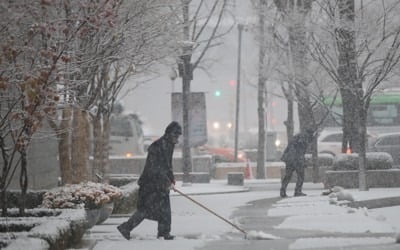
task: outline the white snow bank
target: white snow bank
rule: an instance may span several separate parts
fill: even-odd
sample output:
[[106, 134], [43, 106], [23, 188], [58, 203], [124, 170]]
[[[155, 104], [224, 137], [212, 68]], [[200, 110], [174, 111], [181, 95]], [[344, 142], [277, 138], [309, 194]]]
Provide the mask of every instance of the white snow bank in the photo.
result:
[[42, 250], [46, 250], [50, 248], [49, 244], [44, 240], [42, 239], [33, 238], [29, 237], [21, 236], [23, 237], [18, 237], [18, 239], [11, 242], [8, 246], [3, 249], [6, 250], [14, 250], [29, 249]]
[[330, 247], [342, 247], [353, 246], [358, 245], [356, 246], [376, 245], [391, 244], [395, 241], [390, 237], [381, 237], [377, 238], [371, 237], [353, 238], [349, 237], [350, 238], [344, 237], [323, 237], [321, 238], [313, 238], [299, 239], [297, 240], [289, 246], [289, 249], [311, 249], [316, 248], [320, 249]]
[[298, 197], [286, 199], [283, 199], [274, 204], [272, 208], [268, 210], [268, 216], [274, 217], [287, 216], [310, 215], [333, 214], [346, 214], [347, 210], [343, 207], [337, 206], [333, 206], [329, 204], [329, 197], [325, 196], [308, 196], [304, 197]]
[[[268, 216], [290, 216], [275, 228], [286, 229], [313, 230], [330, 232], [351, 233], [394, 233], [400, 230], [394, 225], [400, 225], [400, 218], [398, 218], [398, 207], [388, 208], [383, 208], [379, 210], [369, 210], [365, 208], [353, 208], [331, 204], [330, 199], [337, 199], [326, 196], [316, 195], [312, 195], [305, 197], [298, 197], [283, 199], [276, 203], [268, 212]], [[348, 190], [339, 189], [336, 191], [345, 192], [356, 200], [365, 200], [398, 196], [399, 188], [392, 188], [389, 193], [387, 189], [371, 189], [368, 191], [361, 191], [352, 189]]]
[[248, 232], [246, 236], [246, 239], [251, 240], [271, 240], [280, 239], [280, 237], [275, 236], [271, 234], [266, 233], [261, 231], [256, 231], [252, 230]]
[[390, 225], [386, 223], [378, 221], [363, 214], [359, 213], [355, 214], [324, 215], [295, 216], [290, 217], [284, 220], [284, 222], [274, 228], [285, 229], [293, 229], [310, 230], [331, 232], [350, 233], [391, 233], [395, 232], [394, 228]]

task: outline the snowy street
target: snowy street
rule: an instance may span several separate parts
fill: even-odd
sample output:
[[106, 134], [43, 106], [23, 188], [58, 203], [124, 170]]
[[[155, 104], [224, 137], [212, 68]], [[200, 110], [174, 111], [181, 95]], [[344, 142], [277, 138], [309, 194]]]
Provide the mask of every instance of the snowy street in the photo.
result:
[[[284, 199], [278, 198], [278, 192], [279, 182], [272, 181], [247, 180], [244, 187], [227, 186], [225, 182], [213, 182], [209, 184], [194, 184], [190, 187], [181, 187], [179, 182], [176, 187], [194, 199], [246, 231], [250, 235], [263, 236], [245, 239], [243, 233], [228, 224], [185, 198], [171, 193], [172, 213], [172, 232], [176, 237], [174, 241], [156, 240], [157, 223], [146, 220], [131, 232], [132, 239], [128, 242], [117, 231], [116, 226], [127, 219], [127, 216], [117, 217], [111, 217], [101, 225], [97, 225], [87, 232], [84, 237], [84, 249], [104, 250], [113, 249], [123, 250], [128, 249], [171, 249], [178, 250], [201, 249], [255, 249], [330, 249], [384, 249], [399, 249], [399, 244], [395, 244], [396, 236], [400, 230], [400, 218], [394, 215], [400, 206], [367, 210], [363, 208], [357, 209], [331, 204], [328, 196], [322, 196], [322, 185], [306, 183], [304, 190], [309, 196], [303, 197], [291, 197]], [[347, 190], [357, 200], [365, 200], [383, 197], [400, 197], [400, 188], [390, 189], [372, 189], [367, 192], [361, 192], [357, 190]], [[289, 197], [293, 188], [291, 183], [288, 190]]]

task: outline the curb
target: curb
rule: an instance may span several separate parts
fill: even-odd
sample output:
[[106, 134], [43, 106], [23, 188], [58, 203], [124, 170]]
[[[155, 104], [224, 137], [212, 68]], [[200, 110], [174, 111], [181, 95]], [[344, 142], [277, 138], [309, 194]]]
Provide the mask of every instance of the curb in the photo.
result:
[[349, 203], [348, 206], [351, 207], [356, 208], [365, 207], [369, 209], [379, 208], [395, 206], [399, 206], [400, 204], [400, 197], [386, 197], [388, 198], [369, 199], [371, 200], [356, 201]]

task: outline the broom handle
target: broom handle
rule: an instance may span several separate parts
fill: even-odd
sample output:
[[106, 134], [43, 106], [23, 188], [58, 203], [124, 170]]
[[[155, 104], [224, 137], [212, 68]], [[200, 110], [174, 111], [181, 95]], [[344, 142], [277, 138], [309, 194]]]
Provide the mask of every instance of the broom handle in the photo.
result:
[[174, 187], [172, 189], [176, 192], [198, 205], [219, 218], [232, 226], [246, 235], [247, 235], [247, 232], [240, 228], [236, 225], [219, 215], [210, 209], [193, 199], [179, 190]]

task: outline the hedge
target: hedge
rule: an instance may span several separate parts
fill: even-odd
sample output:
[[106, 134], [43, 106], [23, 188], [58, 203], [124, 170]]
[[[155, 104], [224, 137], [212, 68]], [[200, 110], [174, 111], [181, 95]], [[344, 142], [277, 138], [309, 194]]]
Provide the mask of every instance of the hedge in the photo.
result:
[[[383, 152], [367, 152], [366, 155], [366, 169], [369, 170], [392, 169], [393, 165], [393, 160], [390, 154]], [[333, 170], [359, 170], [358, 158], [359, 158], [357, 153], [353, 153], [351, 154], [338, 154], [334, 159], [333, 166]]]

